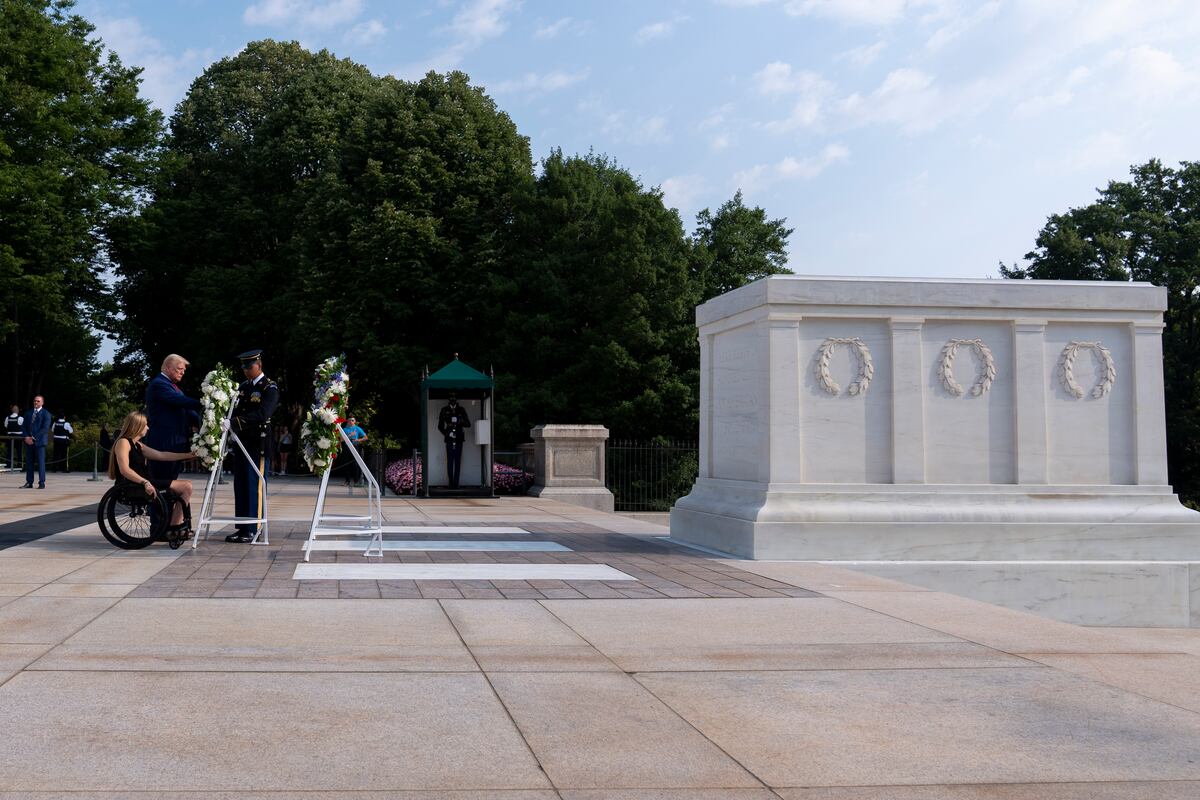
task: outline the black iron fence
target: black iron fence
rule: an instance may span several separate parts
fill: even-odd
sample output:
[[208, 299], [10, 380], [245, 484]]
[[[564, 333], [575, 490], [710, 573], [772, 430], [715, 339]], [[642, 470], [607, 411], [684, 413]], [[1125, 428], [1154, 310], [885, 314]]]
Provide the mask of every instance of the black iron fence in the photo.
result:
[[698, 474], [698, 444], [694, 442], [653, 443], [617, 440], [609, 440], [606, 449], [606, 484], [614, 496], [615, 510], [619, 512], [655, 512], [668, 511], [678, 498], [689, 493]]

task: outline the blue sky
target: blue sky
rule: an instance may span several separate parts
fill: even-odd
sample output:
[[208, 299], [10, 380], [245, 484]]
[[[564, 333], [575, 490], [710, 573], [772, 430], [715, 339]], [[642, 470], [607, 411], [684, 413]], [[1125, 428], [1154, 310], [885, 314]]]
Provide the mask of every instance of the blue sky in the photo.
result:
[[691, 232], [697, 210], [718, 207], [740, 187], [748, 201], [793, 226], [789, 267], [799, 274], [988, 277], [1029, 250], [1047, 215], [1094, 200], [1095, 189], [1153, 156], [1170, 163], [1200, 159], [1200, 2], [1169, 0], [715, 0], [581, 3], [507, 0], [239, 0], [81, 0], [76, 8], [126, 63], [144, 66], [144, 93], [168, 114], [204, 67], [259, 38], [291, 39], [362, 63], [376, 73], [413, 79], [428, 70], [461, 69], [490, 93], [530, 140], [535, 160], [559, 146], [567, 153], [594, 151], [608, 154], [650, 186], [661, 186]]

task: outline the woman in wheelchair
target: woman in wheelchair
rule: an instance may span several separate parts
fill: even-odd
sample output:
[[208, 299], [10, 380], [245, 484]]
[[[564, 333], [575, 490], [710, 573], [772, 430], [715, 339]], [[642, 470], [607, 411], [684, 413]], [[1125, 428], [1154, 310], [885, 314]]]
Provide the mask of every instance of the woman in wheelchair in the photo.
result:
[[171, 499], [179, 499], [171, 505], [170, 529], [179, 530], [184, 524], [185, 507], [189, 506], [192, 493], [191, 481], [154, 479], [148, 477], [147, 459], [159, 461], [184, 461], [195, 457], [193, 453], [161, 452], [141, 443], [149, 428], [146, 416], [136, 410], [127, 415], [114, 442], [108, 472], [109, 477], [115, 480], [118, 488], [123, 488], [127, 491], [138, 488], [152, 501], [165, 498], [158, 498], [159, 493], [165, 493]]

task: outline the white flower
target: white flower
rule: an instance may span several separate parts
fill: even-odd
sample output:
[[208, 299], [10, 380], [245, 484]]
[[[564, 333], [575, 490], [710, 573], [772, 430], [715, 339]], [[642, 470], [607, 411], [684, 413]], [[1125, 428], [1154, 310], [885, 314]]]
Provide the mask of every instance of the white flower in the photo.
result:
[[223, 390], [217, 389], [213, 394], [214, 399], [219, 402], [223, 403], [227, 401], [229, 397]]
[[324, 437], [320, 437], [322, 438], [317, 439], [316, 444], [317, 448], [324, 450], [329, 448], [332, 443], [330, 440]]
[[326, 460], [317, 458], [312, 461], [315, 466], [326, 466]]
[[209, 453], [208, 449], [202, 446], [196, 449], [196, 454], [203, 458], [208, 457]]

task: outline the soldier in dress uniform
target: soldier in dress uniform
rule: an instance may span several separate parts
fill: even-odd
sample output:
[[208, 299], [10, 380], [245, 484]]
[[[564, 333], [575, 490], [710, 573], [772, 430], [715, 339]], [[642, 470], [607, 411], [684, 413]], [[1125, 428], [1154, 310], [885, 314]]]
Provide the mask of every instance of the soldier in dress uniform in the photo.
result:
[[[263, 374], [261, 349], [254, 349], [238, 355], [245, 379], [239, 386], [239, 399], [229, 426], [241, 441], [253, 462], [253, 467], [239, 447], [233, 446], [234, 472], [235, 513], [238, 517], [257, 517], [261, 515], [263, 494], [266, 490], [265, 481], [259, 478], [260, 473], [265, 476], [269, 459], [268, 440], [270, 421], [279, 401], [279, 390], [277, 384]], [[249, 543], [258, 531], [258, 523], [237, 525], [237, 532], [226, 537], [226, 542]]]

